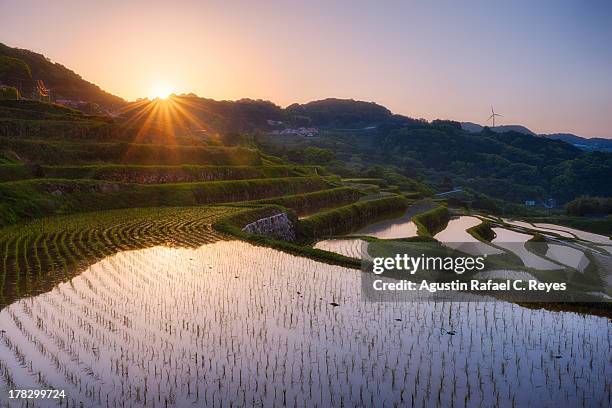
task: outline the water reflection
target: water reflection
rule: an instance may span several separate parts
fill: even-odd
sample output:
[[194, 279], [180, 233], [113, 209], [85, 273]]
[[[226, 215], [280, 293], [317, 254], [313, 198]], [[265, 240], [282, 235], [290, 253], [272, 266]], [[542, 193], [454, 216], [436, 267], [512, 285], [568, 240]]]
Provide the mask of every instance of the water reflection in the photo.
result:
[[524, 244], [531, 239], [532, 235], [525, 234], [499, 227], [494, 228], [492, 228], [496, 235], [492, 242], [499, 247], [503, 248], [513, 253], [518, 256], [526, 267], [541, 270], [551, 270], [562, 269], [562, 266], [556, 263], [552, 262], [537, 255], [530, 251]]
[[71, 405], [96, 406], [228, 406], [231, 402], [237, 406], [373, 406], [377, 405], [396, 406], [492, 406], [504, 403], [509, 406], [607, 406], [610, 400], [612, 368], [609, 360], [612, 336], [611, 325], [603, 318], [525, 309], [508, 303], [368, 303], [361, 300], [361, 272], [324, 264], [236, 241], [210, 244], [196, 249], [155, 248], [117, 253], [91, 266], [79, 276], [45, 294], [19, 301], [0, 311], [0, 403], [7, 405], [7, 388], [65, 388]]
[[369, 236], [375, 237], [381, 239], [390, 239], [405, 238], [417, 236], [417, 227], [411, 220], [413, 213], [408, 212], [401, 217], [372, 224], [355, 232], [354, 235]]
[[366, 255], [367, 247], [368, 243], [366, 241], [359, 239], [330, 239], [317, 242], [314, 246], [314, 248], [336, 253], [338, 254], [357, 259], [363, 259]]
[[448, 247], [473, 255], [490, 255], [501, 254], [504, 252], [480, 241], [466, 231], [468, 229], [474, 227], [482, 223], [481, 219], [471, 216], [461, 216], [456, 218], [451, 219], [445, 229], [434, 236], [434, 238], [443, 243]]

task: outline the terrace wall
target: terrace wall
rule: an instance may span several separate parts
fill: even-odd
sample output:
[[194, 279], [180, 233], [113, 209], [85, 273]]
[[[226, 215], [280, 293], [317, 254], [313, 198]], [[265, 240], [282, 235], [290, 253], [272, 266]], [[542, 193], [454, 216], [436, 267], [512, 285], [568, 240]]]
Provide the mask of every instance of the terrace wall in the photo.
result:
[[295, 227], [289, 218], [287, 214], [283, 212], [272, 216], [259, 219], [246, 225], [242, 230], [242, 231], [254, 234], [267, 236], [291, 242], [296, 241], [296, 236]]

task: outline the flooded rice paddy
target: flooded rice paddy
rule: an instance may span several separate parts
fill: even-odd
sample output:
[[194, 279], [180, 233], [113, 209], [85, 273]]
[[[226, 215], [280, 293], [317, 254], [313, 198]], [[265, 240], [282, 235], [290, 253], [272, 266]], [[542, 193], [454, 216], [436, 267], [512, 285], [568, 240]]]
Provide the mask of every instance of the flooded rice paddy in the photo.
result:
[[554, 270], [563, 268], [560, 264], [552, 262], [530, 251], [525, 245], [528, 240], [532, 238], [532, 235], [522, 233], [502, 228], [497, 227], [492, 228], [496, 235], [496, 237], [491, 242], [504, 249], [513, 253], [518, 256], [526, 267], [541, 270]]
[[329, 239], [327, 240], [319, 241], [314, 246], [314, 248], [336, 253], [338, 254], [357, 259], [361, 259], [365, 256], [368, 256], [367, 251], [367, 242], [360, 239]]
[[559, 232], [571, 234], [578, 238], [583, 240], [606, 245], [612, 245], [612, 241], [607, 237], [602, 235], [579, 230], [569, 227], [552, 224], [542, 223], [535, 223], [534, 226], [541, 229], [548, 230], [559, 233]]
[[411, 219], [413, 215], [411, 213], [407, 213], [401, 217], [372, 224], [357, 231], [353, 235], [370, 236], [382, 239], [390, 239], [405, 238], [417, 236], [417, 227]]
[[502, 251], [480, 241], [467, 232], [466, 230], [482, 223], [481, 219], [471, 216], [460, 216], [449, 221], [446, 228], [433, 237], [450, 248], [456, 249], [469, 254], [476, 255], [491, 255], [504, 253]]
[[[7, 406], [7, 388], [57, 388], [66, 390], [65, 406], [256, 406], [430, 406], [434, 407], [527, 406], [610, 406], [612, 381], [612, 327], [605, 318], [527, 309], [507, 303], [371, 303], [361, 300], [361, 273], [235, 241], [221, 241], [193, 249], [158, 247], [116, 253], [88, 267], [82, 274], [44, 294], [17, 301], [0, 311], [0, 405]], [[35, 402], [42, 407], [49, 402]]]

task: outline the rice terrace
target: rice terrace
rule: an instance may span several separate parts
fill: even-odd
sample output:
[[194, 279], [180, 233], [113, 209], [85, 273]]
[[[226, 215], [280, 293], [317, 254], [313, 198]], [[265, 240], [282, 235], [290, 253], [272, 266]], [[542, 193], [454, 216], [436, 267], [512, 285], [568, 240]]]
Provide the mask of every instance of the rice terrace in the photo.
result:
[[[398, 5], [351, 5], [351, 13], [334, 3], [309, 10], [283, 4], [264, 10], [244, 4], [234, 11], [223, 5], [177, 4], [113, 5], [114, 17], [94, 1], [55, 10], [40, 2], [35, 10], [27, 3], [0, 7], [10, 32], [28, 40], [21, 17], [28, 15], [43, 51], [66, 57], [126, 99], [106, 91], [41, 53], [0, 43], [0, 407], [612, 407], [612, 144], [609, 139], [554, 133], [552, 129], [579, 129], [590, 135], [610, 128], [582, 108], [603, 94], [583, 81], [607, 70], [604, 59], [581, 51], [579, 60], [592, 70], [574, 78], [539, 51], [537, 60], [549, 81], [562, 75], [573, 97], [556, 88], [540, 91], [523, 72], [537, 69], [495, 56], [486, 59], [460, 44], [487, 45], [489, 36], [511, 42], [502, 32], [532, 30], [517, 22], [509, 30], [506, 17], [492, 16], [500, 32], [491, 29], [492, 20], [458, 14], [451, 20], [415, 1], [408, 10]], [[480, 68], [491, 66], [504, 73], [503, 89], [485, 89], [479, 82], [493, 82]], [[407, 117], [379, 104], [348, 98], [370, 94], [412, 115]], [[473, 123], [485, 98], [496, 97], [501, 106], [484, 103], [484, 125]], [[458, 21], [469, 21], [451, 37], [439, 38]], [[263, 27], [289, 27], [291, 32], [264, 35]], [[357, 46], [330, 47], [346, 34]], [[154, 79], [158, 69], [166, 74], [143, 91], [141, 81]], [[40, 17], [42, 12], [58, 23], [49, 30]], [[321, 99], [327, 89], [348, 97]], [[446, 22], [433, 31], [421, 21]], [[120, 34], [101, 24], [110, 21], [123, 29]], [[578, 34], [603, 29], [596, 21]], [[507, 121], [521, 119], [540, 133]], [[68, 19], [79, 35], [65, 32]], [[557, 39], [570, 52], [575, 43]], [[404, 39], [388, 37], [390, 26]], [[385, 26], [372, 25], [380, 12]], [[470, 32], [486, 39], [466, 41]], [[531, 89], [516, 95], [515, 84]], [[514, 68], [509, 76], [499, 59]], [[261, 99], [235, 98], [241, 95], [260, 95]], [[534, 46], [527, 39], [514, 47]], [[441, 114], [464, 120], [436, 119]], [[287, 78], [279, 68], [295, 71]], [[50, 47], [47, 36], [62, 47]]]

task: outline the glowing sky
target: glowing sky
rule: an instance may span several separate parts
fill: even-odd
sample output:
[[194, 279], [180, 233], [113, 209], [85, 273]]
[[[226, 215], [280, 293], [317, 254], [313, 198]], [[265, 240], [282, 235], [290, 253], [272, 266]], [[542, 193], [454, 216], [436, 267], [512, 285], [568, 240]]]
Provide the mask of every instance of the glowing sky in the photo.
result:
[[351, 98], [377, 102], [400, 114], [429, 119], [442, 118], [482, 123], [487, 119], [491, 103], [503, 116], [497, 124], [521, 124], [541, 133], [570, 132], [586, 136], [612, 137], [612, 7], [611, 1], [486, 1], [482, 2], [336, 1], [217, 1], [55, 1], [0, 0], [0, 43], [35, 50], [67, 66], [108, 91], [130, 100], [170, 90], [219, 99], [262, 98], [283, 105], [328, 97]]

